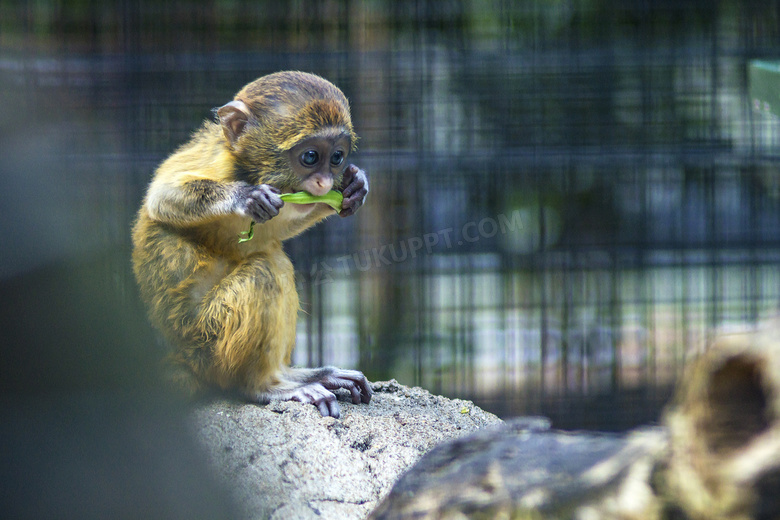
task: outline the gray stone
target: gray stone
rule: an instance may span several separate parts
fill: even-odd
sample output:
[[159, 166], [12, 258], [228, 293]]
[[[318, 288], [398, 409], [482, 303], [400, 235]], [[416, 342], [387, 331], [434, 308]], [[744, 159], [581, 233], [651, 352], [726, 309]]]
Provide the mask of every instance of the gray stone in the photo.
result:
[[436, 396], [420, 388], [409, 388], [392, 381], [374, 383], [374, 397], [369, 405], [352, 405], [346, 394], [340, 396], [341, 418], [321, 417], [315, 406], [293, 402], [274, 402], [265, 406], [223, 399], [212, 401], [195, 409], [192, 418], [197, 437], [205, 447], [211, 464], [221, 479], [230, 489], [245, 518], [258, 519], [322, 518], [343, 519], [365, 519], [403, 472], [439, 443], [503, 421], [467, 401]]

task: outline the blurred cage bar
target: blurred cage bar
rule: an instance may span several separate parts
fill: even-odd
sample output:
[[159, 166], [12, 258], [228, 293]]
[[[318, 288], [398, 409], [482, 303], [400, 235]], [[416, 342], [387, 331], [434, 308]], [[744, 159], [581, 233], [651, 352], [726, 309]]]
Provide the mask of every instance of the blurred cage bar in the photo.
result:
[[[0, 3], [3, 82], [9, 95], [35, 91], [44, 105], [76, 109], [62, 124], [91, 145], [70, 152], [70, 175], [85, 203], [77, 217], [95, 227], [96, 246], [116, 246], [129, 255], [129, 227], [155, 165], [244, 83], [278, 69], [300, 69], [319, 73], [340, 85], [350, 99], [361, 143], [355, 162], [369, 171], [372, 189], [368, 202], [355, 219], [333, 219], [290, 242], [302, 303], [295, 363], [358, 366], [373, 379], [392, 378], [450, 396], [466, 397], [501, 415], [545, 413], [559, 426], [618, 429], [654, 419], [687, 360], [716, 328], [745, 325], [776, 313], [780, 294], [780, 181], [778, 175], [778, 118], [750, 96], [749, 69], [754, 60], [780, 60], [780, 11], [776, 2], [706, 1], [403, 1], [391, 2], [212, 2], [126, 3], [116, 12], [89, 2], [70, 12], [57, 3]], [[133, 299], [134, 285], [125, 257], [112, 264], [112, 283]], [[52, 97], [63, 85], [74, 92], [75, 100]]]
[[[376, 110], [378, 126], [362, 126], [368, 150], [361, 158], [375, 171], [373, 203], [358, 223], [362, 246], [345, 245], [313, 267], [303, 283], [313, 315], [302, 327], [300, 360], [331, 358], [345, 344], [354, 344], [361, 365], [381, 367], [386, 375], [449, 395], [467, 396], [500, 414], [545, 413], [562, 426], [618, 429], [654, 419], [688, 359], [714, 329], [746, 326], [777, 311], [780, 220], [776, 163], [777, 121], [749, 96], [748, 69], [751, 59], [776, 53], [777, 9], [732, 3], [658, 3], [538, 2], [501, 4], [502, 27], [484, 47], [474, 43], [473, 32], [428, 28], [453, 21], [443, 11], [429, 11], [409, 48], [369, 59], [371, 88], [352, 93], [358, 118]], [[349, 296], [362, 295], [351, 306]]]

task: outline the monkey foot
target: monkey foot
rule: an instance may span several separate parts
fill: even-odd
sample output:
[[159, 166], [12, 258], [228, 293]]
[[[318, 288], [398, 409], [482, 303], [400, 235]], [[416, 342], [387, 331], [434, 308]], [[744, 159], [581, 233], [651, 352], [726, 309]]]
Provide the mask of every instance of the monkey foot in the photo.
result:
[[334, 367], [323, 367], [316, 369], [290, 369], [287, 374], [287, 379], [283, 386], [260, 392], [248, 391], [247, 395], [252, 399], [260, 403], [266, 403], [273, 399], [302, 402], [315, 405], [323, 416], [337, 418], [341, 415], [334, 389], [346, 389], [350, 392], [353, 404], [369, 403], [373, 394], [371, 384], [361, 372], [354, 370], [347, 370]]
[[291, 391], [289, 396], [284, 400], [289, 400], [312, 404], [316, 406], [323, 417], [329, 417], [339, 418], [340, 414], [340, 407], [338, 406], [336, 396], [320, 383], [316, 382], [306, 384]]
[[324, 376], [321, 380], [322, 385], [329, 390], [335, 390], [341, 388], [347, 389], [351, 392], [353, 404], [363, 403], [367, 404], [370, 402], [373, 392], [371, 385], [362, 372], [354, 370], [349, 370], [334, 368], [330, 373]]

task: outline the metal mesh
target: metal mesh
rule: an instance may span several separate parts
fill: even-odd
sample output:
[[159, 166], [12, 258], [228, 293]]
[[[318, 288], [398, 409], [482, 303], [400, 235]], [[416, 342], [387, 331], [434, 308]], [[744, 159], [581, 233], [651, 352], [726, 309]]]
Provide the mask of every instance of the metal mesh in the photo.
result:
[[[283, 68], [317, 72], [340, 86], [350, 98], [356, 128], [362, 138], [355, 162], [369, 171], [372, 188], [368, 203], [354, 219], [331, 220], [289, 243], [303, 303], [295, 361], [359, 366], [373, 378], [394, 378], [444, 394], [471, 397], [500, 414], [546, 412], [562, 425], [617, 428], [652, 418], [688, 359], [714, 328], [754, 322], [777, 311], [780, 250], [780, 186], [776, 170], [778, 121], [749, 96], [748, 70], [751, 60], [777, 58], [780, 25], [776, 5], [738, 2], [523, 2], [466, 0], [441, 2], [129, 3], [117, 10], [90, 4], [71, 10], [41, 1], [31, 5], [0, 1], [0, 77], [7, 100], [28, 121], [39, 121], [57, 159], [52, 178], [80, 202], [66, 214], [74, 229], [92, 228], [89, 239], [75, 233], [68, 242], [75, 257], [108, 247], [121, 252], [110, 264], [109, 283], [126, 298], [134, 298], [134, 283], [127, 267], [130, 224], [154, 167], [248, 80]], [[28, 265], [11, 251], [3, 268], [9, 276]], [[1, 118], [4, 139], [16, 135], [18, 115]], [[5, 232], [19, 231], [6, 219]]]

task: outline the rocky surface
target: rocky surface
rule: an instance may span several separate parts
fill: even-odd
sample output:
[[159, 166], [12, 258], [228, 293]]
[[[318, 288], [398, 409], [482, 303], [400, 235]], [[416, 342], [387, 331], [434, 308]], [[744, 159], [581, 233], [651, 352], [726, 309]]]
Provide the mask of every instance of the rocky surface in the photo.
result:
[[276, 402], [263, 406], [222, 399], [212, 401], [195, 409], [192, 418], [197, 437], [206, 449], [212, 466], [232, 493], [245, 518], [296, 519], [361, 519], [367, 517], [403, 472], [439, 443], [465, 435], [487, 426], [501, 424], [501, 420], [466, 401], [435, 396], [420, 388], [409, 388], [392, 381], [374, 383], [375, 395], [369, 405], [352, 405], [345, 394], [340, 400], [341, 419], [323, 418], [313, 405], [290, 402]]

